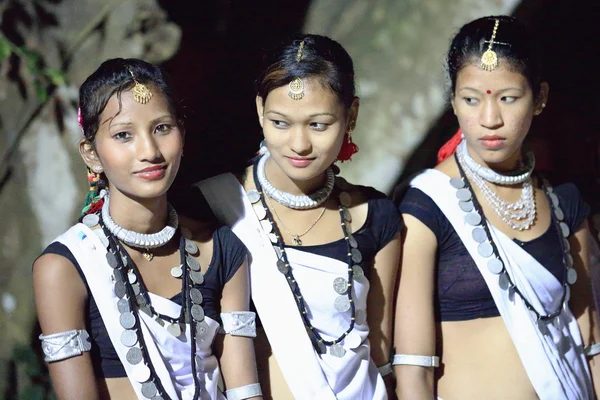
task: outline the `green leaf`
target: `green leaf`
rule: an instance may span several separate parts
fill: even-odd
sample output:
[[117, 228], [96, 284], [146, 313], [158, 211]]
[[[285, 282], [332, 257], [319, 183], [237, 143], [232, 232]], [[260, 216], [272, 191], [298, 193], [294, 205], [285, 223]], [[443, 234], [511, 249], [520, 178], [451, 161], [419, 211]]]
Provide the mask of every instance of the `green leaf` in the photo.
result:
[[0, 39], [0, 64], [2, 63], [5, 57], [9, 56], [12, 52], [10, 45], [7, 41], [1, 38]]
[[42, 82], [37, 79], [34, 82], [35, 89], [38, 100], [42, 103], [43, 103], [47, 100], [48, 96], [48, 94], [45, 86]]
[[54, 69], [50, 68], [46, 68], [44, 71], [44, 75], [50, 80], [53, 85], [58, 86], [63, 85], [66, 83], [66, 79], [65, 74], [61, 71]]

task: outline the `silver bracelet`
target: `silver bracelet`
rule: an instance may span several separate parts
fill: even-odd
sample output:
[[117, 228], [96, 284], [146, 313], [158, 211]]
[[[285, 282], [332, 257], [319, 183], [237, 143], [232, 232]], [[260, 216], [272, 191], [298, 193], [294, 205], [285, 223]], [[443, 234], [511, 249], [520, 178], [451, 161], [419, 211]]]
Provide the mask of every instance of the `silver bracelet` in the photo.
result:
[[586, 357], [591, 358], [595, 356], [600, 353], [600, 343], [592, 343], [589, 345], [584, 347], [584, 353]]
[[387, 363], [377, 368], [381, 376], [383, 377], [388, 375], [392, 373], [393, 372], [392, 365], [391, 363]]
[[220, 313], [222, 324], [222, 332], [228, 334], [235, 336], [242, 336], [254, 338], [256, 337], [256, 313], [248, 311], [238, 311], [234, 312]]
[[61, 332], [48, 335], [41, 334], [40, 337], [42, 350], [45, 356], [45, 361], [50, 362], [63, 360], [75, 356], [80, 355], [84, 352], [91, 350], [91, 344], [89, 340], [89, 334], [84, 330], [71, 330], [69, 331]]
[[251, 398], [251, 397], [262, 396], [261, 388], [259, 383], [256, 383], [234, 388], [226, 391], [226, 400], [241, 400]]
[[408, 355], [405, 354], [394, 354], [392, 365], [409, 365], [427, 367], [439, 367], [439, 357], [435, 356]]

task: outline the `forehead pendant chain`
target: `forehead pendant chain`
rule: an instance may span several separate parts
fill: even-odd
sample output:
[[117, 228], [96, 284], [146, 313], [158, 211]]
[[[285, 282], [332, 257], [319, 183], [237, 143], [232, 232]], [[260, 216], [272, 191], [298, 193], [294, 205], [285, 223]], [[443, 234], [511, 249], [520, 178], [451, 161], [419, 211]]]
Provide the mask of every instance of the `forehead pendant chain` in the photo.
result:
[[[304, 82], [300, 77], [296, 77], [289, 83], [288, 88], [289, 89], [288, 93], [289, 97], [295, 100], [301, 100], [304, 96]], [[304, 46], [304, 41], [302, 41], [299, 46], [298, 51], [296, 57], [296, 62], [300, 62]]]
[[491, 39], [490, 40], [488, 48], [483, 54], [481, 58], [481, 67], [483, 70], [491, 72], [498, 66], [498, 57], [496, 52], [491, 49], [494, 43], [496, 36], [499, 24], [499, 20], [496, 18]]
[[132, 70], [128, 66], [128, 70], [131, 75], [133, 80], [135, 84], [132, 90], [133, 95], [135, 101], [141, 104], [145, 104], [149, 102], [153, 95], [149, 88], [144, 84], [140, 83], [136, 78]]

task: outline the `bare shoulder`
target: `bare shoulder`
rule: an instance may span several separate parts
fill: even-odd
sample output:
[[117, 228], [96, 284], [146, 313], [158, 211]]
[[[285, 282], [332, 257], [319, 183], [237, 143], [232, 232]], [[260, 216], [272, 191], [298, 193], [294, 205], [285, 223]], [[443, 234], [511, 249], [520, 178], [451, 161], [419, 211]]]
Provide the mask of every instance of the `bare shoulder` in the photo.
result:
[[83, 287], [83, 283], [75, 267], [71, 261], [62, 255], [49, 253], [41, 256], [33, 263], [33, 273], [34, 287], [38, 284], [42, 284], [46, 286], [63, 286], [79, 282]]
[[434, 168], [435, 169], [447, 175], [452, 178], [460, 176], [460, 172], [459, 172], [457, 164], [454, 157], [452, 156], [453, 157], [449, 157]]

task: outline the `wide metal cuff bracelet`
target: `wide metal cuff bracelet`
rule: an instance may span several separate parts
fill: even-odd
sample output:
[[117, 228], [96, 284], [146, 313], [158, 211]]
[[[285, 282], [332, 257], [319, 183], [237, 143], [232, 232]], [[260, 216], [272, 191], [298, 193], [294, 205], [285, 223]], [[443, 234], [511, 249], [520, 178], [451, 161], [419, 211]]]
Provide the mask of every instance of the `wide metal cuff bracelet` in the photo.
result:
[[393, 358], [392, 365], [410, 365], [426, 367], [439, 367], [439, 357], [435, 356], [405, 355], [407, 354], [396, 354]]
[[226, 396], [227, 400], [241, 400], [251, 398], [251, 397], [262, 396], [261, 388], [259, 383], [255, 383], [232, 389], [226, 391]]
[[591, 358], [599, 354], [600, 354], [600, 343], [593, 343], [589, 345], [584, 347], [584, 353], [586, 357]]
[[254, 312], [246, 311], [238, 311], [236, 312], [221, 313], [220, 315], [222, 322], [222, 329], [224, 333], [236, 336], [242, 336], [256, 338], [256, 315]]
[[48, 335], [40, 335], [41, 344], [42, 350], [45, 356], [45, 361], [50, 362], [62, 360], [75, 356], [80, 355], [84, 352], [91, 350], [91, 344], [89, 340], [89, 334], [84, 330], [71, 330], [69, 331], [61, 332]]
[[388, 375], [392, 373], [393, 372], [392, 365], [391, 363], [387, 363], [377, 368], [381, 376], [383, 377]]

